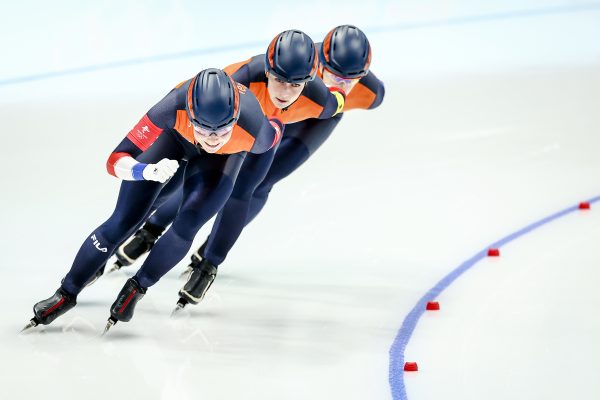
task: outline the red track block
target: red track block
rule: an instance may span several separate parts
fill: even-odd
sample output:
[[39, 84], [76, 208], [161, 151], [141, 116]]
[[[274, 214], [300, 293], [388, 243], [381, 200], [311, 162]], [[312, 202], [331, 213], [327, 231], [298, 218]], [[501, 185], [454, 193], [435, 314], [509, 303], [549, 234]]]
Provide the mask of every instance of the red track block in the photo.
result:
[[411, 372], [419, 371], [418, 370], [418, 366], [416, 362], [406, 362], [404, 366], [404, 371]]
[[500, 252], [499, 249], [494, 248], [490, 248], [488, 251], [488, 257], [498, 257], [500, 256]]
[[579, 205], [579, 209], [582, 210], [589, 210], [590, 208], [590, 203], [588, 202], [581, 202]]
[[440, 307], [439, 302], [429, 301], [426, 306], [426, 310], [431, 311], [435, 311], [440, 310]]

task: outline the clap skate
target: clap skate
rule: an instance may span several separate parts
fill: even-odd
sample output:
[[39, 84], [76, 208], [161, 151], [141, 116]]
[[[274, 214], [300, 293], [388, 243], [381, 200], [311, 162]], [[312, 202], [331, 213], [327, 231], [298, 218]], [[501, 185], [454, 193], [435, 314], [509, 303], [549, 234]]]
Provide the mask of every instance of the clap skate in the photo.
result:
[[215, 279], [217, 274], [217, 267], [208, 261], [203, 259], [201, 262], [193, 266], [192, 270], [187, 282], [179, 292], [180, 299], [178, 300], [176, 308], [171, 315], [173, 315], [185, 307], [189, 303], [196, 305], [202, 300]]
[[107, 333], [111, 327], [115, 325], [119, 321], [127, 322], [131, 320], [133, 316], [137, 302], [145, 295], [147, 289], [140, 286], [135, 278], [129, 278], [126, 282], [111, 307], [110, 312], [111, 315], [108, 320], [103, 335]]
[[36, 303], [33, 308], [34, 316], [27, 325], [23, 328], [21, 332], [34, 327], [40, 324], [45, 325], [49, 324], [57, 318], [68, 311], [76, 305], [76, 297], [68, 293], [61, 288], [59, 288], [54, 295], [49, 298]]
[[203, 259], [202, 255], [208, 242], [208, 237], [198, 250], [191, 255], [191, 261], [184, 271], [180, 274], [179, 278], [185, 278], [187, 279], [191, 273], [194, 267], [200, 264]]
[[131, 265], [140, 257], [144, 254], [150, 251], [162, 233], [164, 228], [158, 226], [147, 222], [142, 228], [135, 233], [133, 237], [132, 237], [120, 246], [115, 253], [117, 259], [110, 270], [109, 273], [115, 272], [125, 266]]

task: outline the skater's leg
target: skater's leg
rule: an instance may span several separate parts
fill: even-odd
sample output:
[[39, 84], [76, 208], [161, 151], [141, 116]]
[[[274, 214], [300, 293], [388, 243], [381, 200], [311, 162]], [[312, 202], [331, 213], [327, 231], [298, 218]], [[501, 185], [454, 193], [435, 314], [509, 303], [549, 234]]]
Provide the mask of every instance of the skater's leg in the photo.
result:
[[258, 185], [265, 177], [271, 165], [273, 158], [276, 153], [276, 147], [263, 154], [248, 154], [243, 164], [237, 179], [232, 193], [224, 206], [218, 214], [203, 253], [204, 257], [212, 264], [216, 266], [220, 265], [224, 260], [244, 228], [249, 208], [250, 201], [255, 190]]
[[230, 155], [203, 155], [188, 163], [188, 173], [184, 185], [184, 197], [181, 208], [172, 225], [157, 242], [150, 254], [136, 275], [137, 280], [144, 289], [151, 286], [185, 257], [190, 248], [196, 234], [201, 227], [220, 210], [230, 195], [236, 178], [246, 153], [239, 153]]
[[[223, 208], [219, 213], [209, 237], [196, 254], [192, 256], [192, 263], [189, 270], [190, 275], [185, 285], [179, 294], [178, 308], [182, 308], [188, 303], [197, 304], [204, 296], [217, 275], [217, 267], [224, 260], [245, 226], [244, 222], [249, 221], [256, 216], [265, 203], [269, 192], [274, 184], [290, 174], [312, 155], [329, 136], [339, 121], [341, 117], [329, 120], [311, 120], [291, 125], [291, 129], [274, 154], [277, 165], [271, 160], [274, 158], [248, 157], [243, 165], [235, 185], [233, 193]], [[256, 188], [256, 182], [261, 182], [259, 186], [260, 190]]]
[[175, 217], [179, 208], [182, 196], [184, 175], [186, 167], [185, 162], [180, 167], [177, 172], [163, 189], [152, 207], [155, 211], [152, 215], [137, 232], [118, 247], [115, 253], [117, 260], [111, 271], [117, 270], [124, 266], [128, 266], [132, 264], [141, 256], [151, 250], [155, 243]]
[[149, 219], [148, 222], [155, 226], [161, 227], [165, 229], [172, 223], [176, 216], [181, 204], [183, 196], [183, 181], [179, 189], [170, 196], [152, 215]]
[[114, 212], [106, 221], [92, 232], [85, 240], [77, 254], [70, 270], [64, 279], [62, 287], [65, 291], [76, 296], [83, 288], [85, 284], [106, 261], [115, 250], [118, 244], [131, 235], [135, 229], [149, 214], [153, 202], [160, 191], [162, 184], [155, 182], [135, 182], [123, 181]]
[[[85, 284], [108, 259], [113, 253], [118, 245], [131, 235], [134, 231], [149, 215], [152, 206], [164, 185], [158, 182], [148, 181], [122, 181], [116, 207], [110, 217], [87, 237], [76, 256], [72, 266], [61, 285], [62, 289], [75, 296], [81, 291]], [[164, 158], [181, 159], [183, 155], [180, 143], [170, 135], [164, 134], [147, 150], [138, 157], [139, 161], [145, 163], [155, 163]]]
[[[178, 307], [182, 308], [189, 302], [196, 304], [203, 298], [216, 276], [217, 268], [224, 260], [246, 225], [255, 218], [265, 205], [273, 185], [289, 175], [307, 160], [324, 142], [330, 135], [341, 119], [341, 115], [328, 120], [310, 120], [290, 125], [285, 130], [290, 132], [285, 135], [274, 156], [274, 161], [270, 159], [259, 159], [252, 164], [245, 162], [235, 185], [234, 192], [218, 215], [210, 235], [198, 250], [191, 256], [192, 262], [185, 273], [190, 273], [187, 283], [179, 293], [180, 297]], [[255, 179], [262, 177], [261, 183], [257, 186]], [[266, 175], [263, 168], [270, 166]]]

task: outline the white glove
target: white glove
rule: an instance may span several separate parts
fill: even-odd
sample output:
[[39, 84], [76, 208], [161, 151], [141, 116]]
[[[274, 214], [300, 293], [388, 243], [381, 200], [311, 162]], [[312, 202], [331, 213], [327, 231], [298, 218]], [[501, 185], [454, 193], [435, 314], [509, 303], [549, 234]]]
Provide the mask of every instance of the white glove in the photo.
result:
[[156, 181], [162, 183], [164, 183], [175, 174], [179, 166], [178, 161], [165, 158], [154, 164], [148, 164], [144, 169], [142, 173], [144, 180]]

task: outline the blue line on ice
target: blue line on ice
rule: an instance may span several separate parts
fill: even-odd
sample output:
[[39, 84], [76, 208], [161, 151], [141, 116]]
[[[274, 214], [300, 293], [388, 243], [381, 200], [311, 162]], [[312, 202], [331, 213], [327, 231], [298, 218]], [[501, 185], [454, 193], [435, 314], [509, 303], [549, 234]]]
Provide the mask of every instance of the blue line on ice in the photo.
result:
[[[390, 358], [389, 365], [389, 382], [391, 389], [393, 400], [408, 400], [404, 380], [404, 373], [403, 369], [404, 365], [405, 357], [404, 353], [419, 320], [425, 311], [427, 302], [434, 300], [459, 277], [478, 262], [487, 257], [487, 252], [489, 248], [500, 248], [504, 245], [525, 235], [542, 226], [576, 211], [580, 208], [576, 205], [562, 210], [546, 217], [523, 228], [493, 243], [481, 250], [458, 266], [442, 279], [422, 297], [404, 319], [403, 323], [394, 340], [389, 351]], [[589, 200], [590, 204], [600, 201], [600, 195]]]

